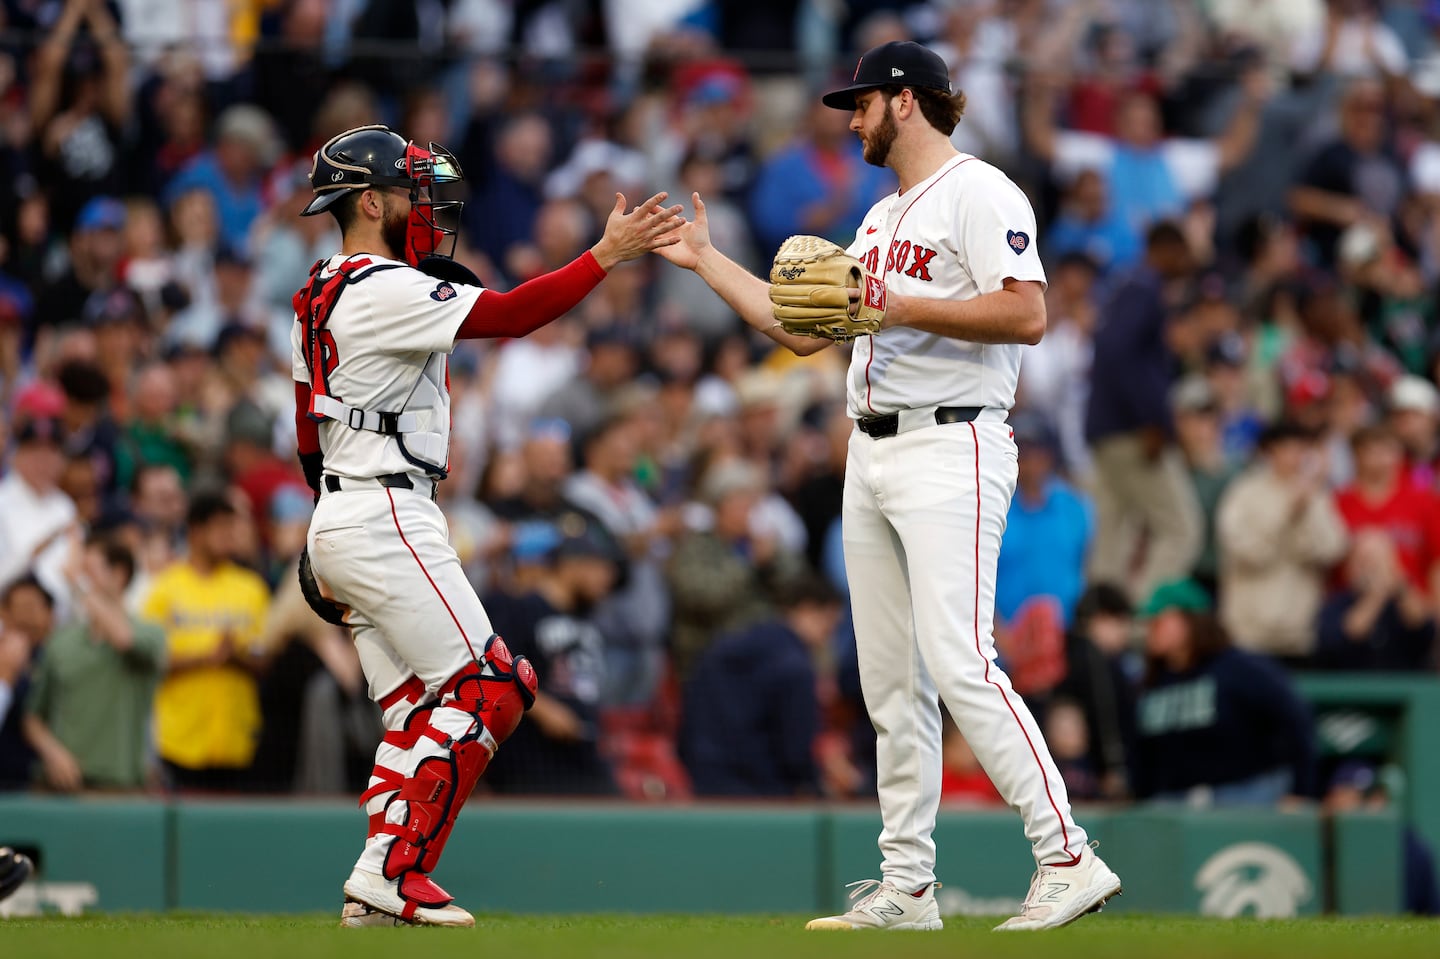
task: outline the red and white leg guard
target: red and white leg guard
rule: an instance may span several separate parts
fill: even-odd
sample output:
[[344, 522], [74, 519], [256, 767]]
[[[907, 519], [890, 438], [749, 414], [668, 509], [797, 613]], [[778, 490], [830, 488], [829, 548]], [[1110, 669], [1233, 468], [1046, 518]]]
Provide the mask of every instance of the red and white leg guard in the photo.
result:
[[[435, 868], [460, 810], [500, 744], [513, 733], [525, 711], [533, 705], [539, 680], [526, 657], [513, 657], [498, 634], [490, 636], [480, 662], [468, 664], [440, 688], [438, 702], [418, 705], [407, 714], [400, 728], [386, 732], [379, 750], [371, 785], [360, 798], [370, 812], [370, 841], [363, 859], [378, 858], [384, 878], [397, 881], [408, 908], [445, 905], [453, 899], [426, 875]], [[412, 683], [396, 691], [404, 698], [415, 692]], [[400, 699], [387, 697], [392, 707]]]

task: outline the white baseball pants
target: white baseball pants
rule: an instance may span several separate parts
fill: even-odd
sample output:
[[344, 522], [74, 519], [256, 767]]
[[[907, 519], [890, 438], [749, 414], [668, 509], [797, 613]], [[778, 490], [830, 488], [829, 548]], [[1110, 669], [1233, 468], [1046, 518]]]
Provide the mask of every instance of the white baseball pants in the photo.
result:
[[[372, 700], [382, 704], [385, 729], [399, 730], [418, 703], [435, 701], [441, 685], [482, 654], [493, 628], [464, 572], [449, 539], [448, 525], [439, 507], [426, 496], [412, 490], [376, 488], [323, 493], [312, 518], [308, 540], [312, 567], [325, 592], [350, 608], [348, 619]], [[438, 744], [423, 737], [414, 747], [405, 750], [382, 742], [377, 751], [377, 764], [409, 776], [423, 758], [440, 753]], [[474, 727], [475, 716], [458, 708], [437, 708], [430, 722], [457, 737]], [[393, 835], [371, 836], [358, 864], [369, 872], [379, 873]], [[384, 810], [388, 793], [371, 798], [366, 813]], [[391, 821], [403, 819], [405, 803], [390, 804]], [[398, 696], [409, 685], [414, 691]]]
[[877, 773], [883, 828], [879, 840], [883, 877], [908, 892], [933, 882], [936, 853], [932, 836], [939, 803], [942, 766], [940, 698], [1005, 801], [1020, 813], [1038, 864], [1067, 863], [1077, 858], [1087, 837], [1072, 817], [1065, 786], [1031, 713], [995, 662], [992, 631], [997, 559], [1017, 476], [1017, 451], [1008, 425], [985, 414], [977, 422], [930, 426], [875, 440], [857, 429], [850, 439], [843, 507], [844, 554], [851, 596], [863, 694], [877, 737]]

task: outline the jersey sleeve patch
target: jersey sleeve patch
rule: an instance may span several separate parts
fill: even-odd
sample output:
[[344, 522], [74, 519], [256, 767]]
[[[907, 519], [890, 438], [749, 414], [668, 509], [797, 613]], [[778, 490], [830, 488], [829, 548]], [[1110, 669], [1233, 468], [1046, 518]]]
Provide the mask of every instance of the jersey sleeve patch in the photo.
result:
[[438, 283], [435, 289], [429, 293], [430, 298], [438, 302], [445, 302], [455, 298], [457, 296], [457, 292], [453, 286], [447, 281], [443, 281]]
[[1007, 230], [1007, 243], [1014, 254], [1018, 256], [1024, 253], [1029, 247], [1030, 239], [1026, 232]]

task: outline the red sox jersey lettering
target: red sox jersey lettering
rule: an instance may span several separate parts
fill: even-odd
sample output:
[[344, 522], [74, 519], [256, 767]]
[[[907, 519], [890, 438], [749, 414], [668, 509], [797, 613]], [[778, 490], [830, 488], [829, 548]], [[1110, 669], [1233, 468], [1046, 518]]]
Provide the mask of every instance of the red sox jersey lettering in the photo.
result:
[[[936, 255], [937, 251], [907, 240], [891, 242], [887, 255], [886, 272], [894, 271], [927, 282], [932, 281], [929, 265]], [[878, 248], [873, 247], [864, 256], [857, 258], [872, 272], [878, 272]], [[874, 232], [876, 228], [871, 228], [867, 233]]]

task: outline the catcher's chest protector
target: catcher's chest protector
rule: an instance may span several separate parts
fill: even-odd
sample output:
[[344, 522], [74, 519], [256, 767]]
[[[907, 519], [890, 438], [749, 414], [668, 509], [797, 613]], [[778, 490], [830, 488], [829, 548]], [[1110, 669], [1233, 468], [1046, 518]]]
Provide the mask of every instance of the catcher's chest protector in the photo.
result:
[[322, 276], [327, 260], [321, 260], [312, 267], [310, 283], [291, 298], [298, 321], [304, 323], [304, 361], [310, 377], [311, 396], [308, 414], [314, 420], [330, 419], [354, 430], [365, 430], [394, 437], [404, 458], [438, 480], [448, 475], [448, 439], [433, 427], [435, 417], [431, 411], [443, 406], [440, 390], [449, 383], [443, 354], [431, 354], [417, 378], [402, 411], [367, 410], [347, 405], [332, 389], [329, 378], [340, 362], [335, 336], [328, 324], [342, 294], [349, 286], [382, 271], [403, 268], [399, 263], [376, 263], [365, 256], [345, 260], [329, 278]]

